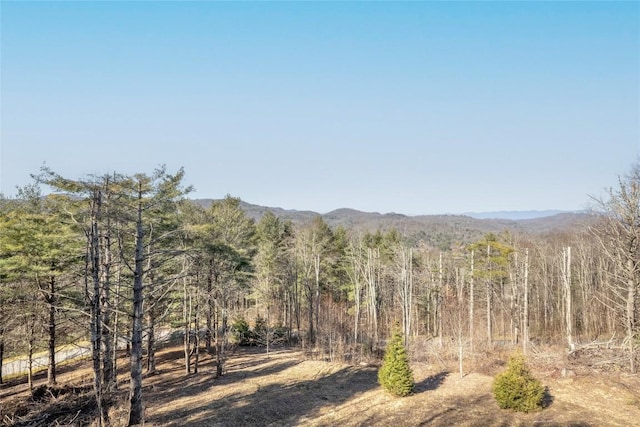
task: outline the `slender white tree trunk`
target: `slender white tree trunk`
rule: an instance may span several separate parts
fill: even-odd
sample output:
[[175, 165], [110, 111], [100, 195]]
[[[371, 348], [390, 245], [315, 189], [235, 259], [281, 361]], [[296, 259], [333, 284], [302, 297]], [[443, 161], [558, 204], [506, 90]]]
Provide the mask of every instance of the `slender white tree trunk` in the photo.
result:
[[[191, 295], [188, 289], [188, 280], [185, 274], [183, 278], [183, 311], [184, 333], [183, 342], [185, 361], [185, 374], [191, 374], [191, 339], [190, 341], [191, 332], [190, 323], [191, 325], [192, 312]], [[186, 270], [186, 260], [183, 264], [183, 269]]]
[[320, 310], [320, 254], [318, 253], [314, 258], [315, 280], [315, 327], [316, 335], [319, 336], [320, 334], [319, 314]]
[[563, 249], [563, 279], [565, 303], [565, 326], [567, 343], [570, 351], [574, 350], [572, 322], [572, 305], [571, 282], [571, 247], [567, 247]]
[[443, 274], [443, 262], [442, 251], [439, 255], [438, 274], [438, 281], [437, 304], [437, 319], [438, 339], [438, 343], [440, 350], [443, 346], [443, 313], [444, 309], [443, 305], [443, 295], [445, 291], [444, 287]]
[[523, 354], [527, 354], [528, 350], [529, 338], [529, 284], [528, 280], [529, 270], [529, 252], [528, 247], [525, 251], [524, 275], [523, 282], [524, 289], [523, 302]]
[[378, 333], [377, 292], [377, 266], [378, 254], [373, 252], [373, 251], [370, 247], [368, 250], [367, 270], [368, 292], [369, 299], [368, 303], [369, 307], [369, 316], [370, 328], [373, 340], [373, 348], [377, 350], [379, 339]]
[[354, 322], [354, 345], [357, 345], [358, 341], [359, 325], [360, 320], [361, 302], [361, 289], [362, 287], [360, 275], [360, 271], [359, 258], [357, 261], [355, 257], [360, 255], [353, 254], [352, 266], [353, 270], [354, 278], [354, 301], [355, 305]]
[[407, 347], [411, 329], [412, 305], [413, 282], [412, 277], [412, 247], [407, 251], [404, 247], [401, 250], [401, 256], [400, 293], [402, 300], [402, 311], [404, 342], [405, 347]]
[[492, 346], [492, 293], [491, 270], [491, 247], [488, 243], [487, 248], [488, 272], [488, 276], [486, 280], [486, 316], [487, 338], [489, 346]]
[[474, 252], [472, 249], [471, 254], [471, 271], [470, 278], [469, 301], [469, 347], [471, 352], [473, 352], [474, 336], [474, 321], [475, 323], [474, 314], [474, 286], [475, 282], [474, 259]]
[[632, 373], [636, 373], [635, 358], [635, 348], [637, 345], [635, 342], [635, 326], [636, 320], [635, 316], [636, 298], [636, 284], [634, 278], [635, 274], [634, 273], [634, 263], [632, 259], [628, 259], [627, 262], [627, 287], [626, 310], [626, 332], [629, 349], [629, 353], [630, 369]]

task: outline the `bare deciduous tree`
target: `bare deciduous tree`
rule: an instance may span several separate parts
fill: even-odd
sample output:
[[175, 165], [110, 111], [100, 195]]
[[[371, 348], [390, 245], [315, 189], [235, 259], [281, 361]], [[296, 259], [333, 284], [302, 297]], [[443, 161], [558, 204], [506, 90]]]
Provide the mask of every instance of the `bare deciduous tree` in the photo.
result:
[[601, 200], [597, 201], [602, 216], [600, 224], [592, 230], [601, 242], [605, 255], [616, 265], [612, 273], [612, 292], [617, 296], [616, 303], [624, 315], [625, 341], [629, 356], [630, 371], [635, 372], [637, 368], [635, 362], [638, 345], [638, 290], [640, 286], [640, 161], [637, 161], [628, 174], [619, 178], [618, 188], [609, 190], [607, 200]]

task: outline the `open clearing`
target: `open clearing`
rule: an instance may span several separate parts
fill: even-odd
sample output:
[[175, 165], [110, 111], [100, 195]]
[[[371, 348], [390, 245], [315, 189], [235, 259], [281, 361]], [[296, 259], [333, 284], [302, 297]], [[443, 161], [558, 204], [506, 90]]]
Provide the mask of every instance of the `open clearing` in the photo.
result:
[[[492, 376], [502, 368], [496, 365], [461, 376], [440, 362], [413, 364], [416, 387], [412, 396], [397, 399], [384, 392], [377, 384], [377, 366], [353, 366], [316, 360], [307, 360], [300, 350], [279, 348], [268, 356], [260, 348], [238, 348], [229, 356], [226, 375], [216, 379], [212, 360], [206, 356], [198, 374], [184, 375], [182, 347], [176, 346], [160, 351], [158, 357], [159, 374], [144, 379], [144, 392], [146, 425], [153, 426], [360, 426], [367, 425], [394, 426], [588, 426], [640, 426], [640, 382], [638, 376], [616, 371], [598, 371], [571, 365], [570, 375], [563, 378], [556, 364], [533, 364], [534, 372], [549, 389], [549, 401], [546, 410], [530, 414], [519, 414], [499, 409], [491, 395]], [[24, 382], [16, 380], [0, 388], [2, 425], [52, 425], [50, 417], [44, 424], [33, 423], [38, 417], [12, 416], [11, 410], [30, 401]], [[58, 379], [61, 384], [86, 385], [91, 383], [90, 363], [85, 361], [64, 368]], [[71, 425], [87, 425], [89, 418], [86, 395], [82, 405], [59, 419]], [[123, 411], [112, 410], [113, 425], [122, 425], [126, 416]], [[121, 373], [120, 398], [125, 402], [127, 386], [126, 373]], [[38, 409], [41, 413], [52, 410], [42, 403]], [[29, 407], [32, 415], [36, 406], [32, 400]], [[36, 386], [46, 381], [39, 377]]]

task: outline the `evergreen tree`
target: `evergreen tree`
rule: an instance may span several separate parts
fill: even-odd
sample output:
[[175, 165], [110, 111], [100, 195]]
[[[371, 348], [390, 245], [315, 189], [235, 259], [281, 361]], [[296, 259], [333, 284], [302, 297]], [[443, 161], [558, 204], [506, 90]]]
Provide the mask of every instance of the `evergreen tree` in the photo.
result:
[[489, 233], [484, 236], [484, 239], [469, 246], [469, 250], [474, 253], [476, 261], [475, 265], [474, 276], [484, 282], [485, 286], [486, 318], [487, 341], [491, 346], [493, 342], [493, 325], [492, 321], [494, 308], [494, 299], [498, 298], [502, 294], [501, 290], [505, 283], [509, 278], [508, 268], [510, 261], [509, 255], [513, 252], [513, 248], [502, 242], [507, 235], [499, 236]]
[[[255, 262], [256, 266], [257, 288], [257, 292], [265, 308], [266, 319], [264, 319], [265, 325], [264, 331], [267, 354], [269, 354], [270, 345], [269, 328], [272, 322], [270, 318], [270, 306], [273, 295], [279, 294], [276, 288], [280, 288], [283, 282], [286, 261], [285, 242], [286, 232], [284, 224], [272, 212], [267, 211], [260, 221], [257, 226], [258, 244], [258, 250]], [[260, 334], [256, 323], [256, 332], [259, 336]]]
[[57, 336], [58, 314], [62, 307], [61, 298], [61, 276], [68, 274], [69, 266], [77, 259], [76, 255], [80, 247], [79, 241], [69, 225], [62, 218], [58, 204], [53, 196], [43, 197], [38, 186], [33, 184], [19, 189], [19, 200], [13, 204], [13, 208], [0, 217], [0, 268], [2, 281], [16, 286], [14, 296], [24, 303], [25, 307], [30, 313], [31, 324], [40, 323], [43, 330], [47, 330], [48, 340], [48, 385], [54, 385], [56, 381], [56, 368], [55, 349]]
[[253, 268], [252, 260], [255, 253], [255, 225], [254, 220], [248, 217], [242, 209], [240, 199], [227, 195], [223, 200], [216, 202], [210, 206], [205, 215], [206, 223], [204, 227], [205, 247], [204, 255], [208, 265], [206, 294], [208, 299], [207, 306], [207, 329], [206, 342], [208, 349], [214, 341], [216, 349], [216, 368], [217, 376], [223, 376], [225, 369], [228, 322], [228, 313], [231, 305], [234, 300], [238, 301], [243, 290], [247, 288]]
[[541, 408], [545, 391], [539, 380], [535, 379], [526, 366], [524, 356], [517, 353], [510, 357], [505, 371], [497, 375], [494, 381], [493, 388], [494, 396], [499, 406], [504, 409], [511, 409], [522, 412], [529, 412]]
[[403, 343], [403, 338], [402, 334], [398, 332], [394, 332], [386, 348], [382, 366], [378, 372], [378, 379], [383, 388], [395, 396], [406, 396], [412, 392], [414, 385], [413, 373], [409, 365], [409, 361], [407, 353]]

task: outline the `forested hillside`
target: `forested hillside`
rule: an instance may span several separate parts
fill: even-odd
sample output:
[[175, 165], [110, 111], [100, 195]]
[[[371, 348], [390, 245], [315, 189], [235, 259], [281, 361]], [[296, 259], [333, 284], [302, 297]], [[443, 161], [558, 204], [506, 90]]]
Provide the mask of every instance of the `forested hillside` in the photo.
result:
[[[639, 340], [640, 234], [640, 165], [636, 165], [601, 202], [593, 215], [563, 214], [535, 220], [479, 220], [464, 216], [420, 216], [368, 213], [345, 209], [323, 214], [262, 208], [230, 196], [213, 202], [190, 201], [182, 169], [173, 174], [161, 168], [149, 174], [116, 174], [69, 178], [46, 169], [15, 198], [0, 201], [0, 374], [4, 357], [48, 351], [48, 385], [56, 384], [56, 346], [88, 340], [91, 349], [94, 396], [99, 409], [98, 424], [106, 424], [116, 389], [117, 350], [126, 345], [129, 356], [129, 425], [142, 423], [144, 401], [143, 376], [156, 372], [156, 337], [160, 328], [171, 328], [182, 336], [184, 374], [198, 374], [205, 354], [215, 359], [216, 376], [224, 376], [231, 344], [262, 345], [268, 354], [272, 345], [291, 344], [325, 359], [354, 363], [379, 357], [393, 326], [398, 325], [410, 349], [430, 346], [442, 356], [465, 359], [508, 343], [517, 344], [525, 354], [544, 344], [560, 344], [572, 355], [595, 341], [604, 341], [616, 357], [606, 361], [634, 373], [637, 369]], [[42, 184], [53, 190], [42, 195]]]
[[[247, 216], [258, 222], [266, 212], [271, 212], [284, 221], [290, 221], [295, 225], [304, 225], [319, 216], [329, 225], [334, 228], [340, 226], [355, 232], [372, 232], [396, 229], [400, 231], [404, 239], [414, 244], [421, 241], [446, 251], [458, 245], [472, 243], [488, 233], [499, 233], [503, 232], [537, 234], [584, 229], [593, 218], [589, 213], [556, 212], [538, 217], [517, 220], [501, 218], [481, 218], [470, 215], [432, 215], [410, 216], [393, 213], [364, 212], [348, 208], [338, 209], [324, 214], [310, 211], [289, 210], [277, 207], [265, 207], [241, 201], [240, 206]], [[205, 208], [221, 200], [205, 199], [195, 199], [194, 203]]]

